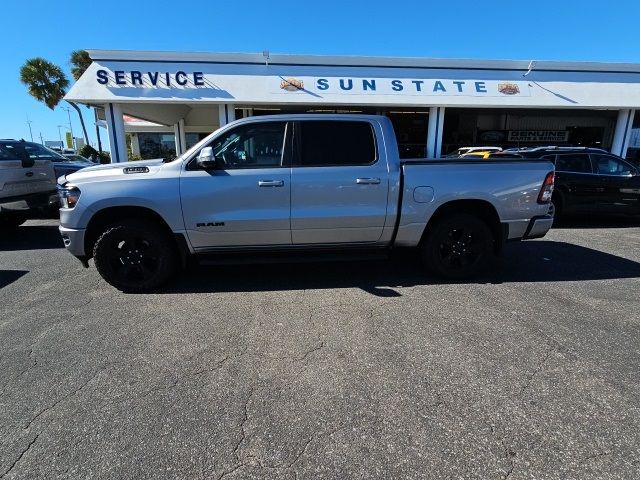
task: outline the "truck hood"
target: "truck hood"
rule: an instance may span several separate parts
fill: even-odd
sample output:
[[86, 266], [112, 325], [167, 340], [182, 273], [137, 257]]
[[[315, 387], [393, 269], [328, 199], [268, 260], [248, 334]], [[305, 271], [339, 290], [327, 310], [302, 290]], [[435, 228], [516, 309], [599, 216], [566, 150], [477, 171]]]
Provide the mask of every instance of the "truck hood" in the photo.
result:
[[[147, 175], [157, 173], [161, 168], [163, 164], [163, 159], [154, 159], [152, 160], [140, 161], [121, 163], [116, 163], [92, 166], [87, 167], [66, 176], [66, 180], [72, 182], [89, 180], [101, 178], [136, 175]], [[139, 172], [125, 173], [125, 169], [137, 168], [140, 167], [147, 167], [149, 172]]]

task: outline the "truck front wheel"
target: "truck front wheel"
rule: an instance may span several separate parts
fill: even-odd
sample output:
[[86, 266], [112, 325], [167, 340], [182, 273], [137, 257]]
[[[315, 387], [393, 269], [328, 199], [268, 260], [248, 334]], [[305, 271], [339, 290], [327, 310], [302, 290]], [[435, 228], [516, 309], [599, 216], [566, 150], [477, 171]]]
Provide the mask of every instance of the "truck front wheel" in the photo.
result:
[[100, 235], [94, 246], [93, 255], [96, 268], [102, 277], [111, 285], [124, 292], [135, 293], [153, 290], [167, 281], [178, 266], [175, 243], [169, 233], [153, 222], [140, 219], [126, 219], [111, 225]]
[[485, 221], [474, 215], [463, 213], [454, 213], [430, 226], [422, 246], [422, 257], [430, 271], [442, 277], [453, 279], [466, 279], [477, 275], [486, 270], [494, 256], [494, 240], [491, 230]]

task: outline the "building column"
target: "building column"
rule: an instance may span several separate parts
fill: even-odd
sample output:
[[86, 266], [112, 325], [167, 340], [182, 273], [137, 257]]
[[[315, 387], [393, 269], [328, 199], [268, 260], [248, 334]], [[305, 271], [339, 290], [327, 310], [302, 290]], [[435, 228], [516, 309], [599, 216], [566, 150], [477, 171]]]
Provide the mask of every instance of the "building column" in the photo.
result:
[[139, 143], [138, 133], [132, 133], [130, 134], [131, 144], [131, 149], [132, 155], [139, 156], [140, 156], [140, 152]]
[[428, 122], [428, 131], [427, 138], [426, 157], [429, 158], [441, 158], [442, 141], [445, 107], [431, 107], [429, 111]]
[[113, 163], [128, 162], [124, 124], [122, 109], [119, 104], [109, 103], [104, 105], [109, 138], [111, 161]]
[[634, 122], [635, 110], [631, 109], [624, 109], [619, 111], [615, 128], [611, 151], [612, 153], [621, 157], [625, 158], [627, 151], [631, 134], [631, 130]]
[[235, 109], [233, 104], [219, 104], [219, 123], [220, 127], [224, 126], [231, 122], [235, 120]]
[[174, 124], [174, 128], [175, 144], [176, 155], [180, 155], [186, 151], [186, 135], [185, 130], [184, 119], [180, 119], [178, 123]]

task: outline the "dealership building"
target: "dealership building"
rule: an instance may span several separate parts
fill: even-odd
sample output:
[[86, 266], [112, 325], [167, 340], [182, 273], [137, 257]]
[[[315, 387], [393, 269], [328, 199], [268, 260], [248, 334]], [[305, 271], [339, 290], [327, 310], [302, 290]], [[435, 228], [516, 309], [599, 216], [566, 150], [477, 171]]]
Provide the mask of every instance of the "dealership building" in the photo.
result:
[[640, 141], [638, 130], [640, 119], [634, 112], [640, 107], [640, 64], [538, 61], [472, 60], [300, 55], [199, 53], [89, 50], [93, 63], [66, 95], [66, 99], [96, 107], [108, 130], [113, 162], [127, 161], [129, 154], [150, 158], [171, 157], [180, 154], [217, 128], [239, 118], [278, 113], [362, 113], [387, 115], [393, 123], [402, 157], [439, 157], [460, 147], [486, 145], [509, 147], [545, 145], [576, 145], [601, 147], [624, 157], [630, 145]]

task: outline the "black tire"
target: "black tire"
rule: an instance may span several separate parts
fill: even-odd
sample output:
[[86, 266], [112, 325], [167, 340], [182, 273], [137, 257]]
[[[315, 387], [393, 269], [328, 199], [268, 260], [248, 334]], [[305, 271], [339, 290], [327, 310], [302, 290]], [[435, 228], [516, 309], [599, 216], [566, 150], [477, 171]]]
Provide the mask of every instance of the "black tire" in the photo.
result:
[[21, 225], [27, 221], [27, 216], [23, 214], [17, 213], [4, 213], [0, 215], [0, 226], [9, 229], [13, 229], [17, 228]]
[[94, 246], [93, 255], [95, 265], [100, 275], [110, 284], [121, 291], [129, 293], [136, 293], [154, 290], [167, 281], [177, 268], [178, 258], [175, 243], [170, 234], [160, 226], [151, 221], [140, 219], [125, 219], [109, 226], [99, 237]]
[[431, 226], [422, 245], [422, 256], [429, 270], [440, 276], [451, 279], [464, 279], [476, 276], [484, 272], [495, 258], [495, 240], [490, 228], [484, 220], [472, 214], [460, 213], [454, 213]]

